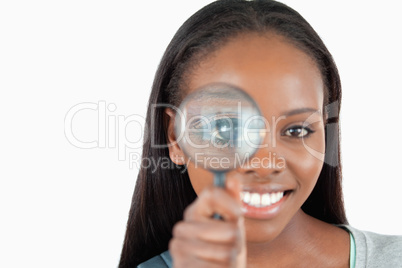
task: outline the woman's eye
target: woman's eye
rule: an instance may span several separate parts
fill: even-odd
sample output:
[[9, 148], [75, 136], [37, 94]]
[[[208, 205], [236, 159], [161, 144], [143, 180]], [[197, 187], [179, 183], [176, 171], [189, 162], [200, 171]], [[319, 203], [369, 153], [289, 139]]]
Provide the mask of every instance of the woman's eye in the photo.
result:
[[201, 142], [204, 144], [207, 142], [212, 143], [212, 145], [217, 145], [234, 146], [237, 142], [240, 136], [241, 127], [239, 125], [239, 121], [237, 117], [222, 116], [220, 117], [216, 116], [213, 118], [205, 118], [193, 121], [190, 129], [199, 130], [194, 132], [192, 137], [194, 138], [193, 143], [197, 144]]
[[215, 132], [215, 141], [218, 143], [226, 143], [231, 141], [231, 142], [235, 141], [238, 137], [238, 120], [235, 118], [227, 118], [223, 119], [218, 119], [213, 122], [213, 132]]
[[311, 128], [300, 126], [296, 126], [289, 128], [285, 131], [283, 135], [286, 136], [288, 136], [294, 138], [301, 138], [308, 137], [311, 133], [315, 132], [310, 129]]

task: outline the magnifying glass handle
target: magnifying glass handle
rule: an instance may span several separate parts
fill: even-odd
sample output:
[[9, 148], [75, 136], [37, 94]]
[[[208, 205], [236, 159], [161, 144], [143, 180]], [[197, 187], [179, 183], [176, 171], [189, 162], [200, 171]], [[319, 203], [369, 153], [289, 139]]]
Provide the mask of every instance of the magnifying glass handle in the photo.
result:
[[[214, 172], [214, 186], [218, 187], [225, 188], [225, 181], [226, 175], [225, 177], [225, 172]], [[213, 217], [215, 219], [223, 220], [223, 218], [218, 214], [214, 214]]]

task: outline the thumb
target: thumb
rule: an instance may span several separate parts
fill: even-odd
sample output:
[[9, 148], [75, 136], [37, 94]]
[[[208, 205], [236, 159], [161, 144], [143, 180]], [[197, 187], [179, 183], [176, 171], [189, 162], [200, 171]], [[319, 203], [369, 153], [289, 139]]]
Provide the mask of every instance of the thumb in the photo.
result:
[[[239, 249], [238, 247], [239, 253], [236, 259], [236, 268], [244, 268], [246, 267], [247, 259], [246, 236], [245, 231], [244, 218], [243, 216], [239, 218], [238, 225], [240, 229], [241, 239], [241, 241], [239, 245], [238, 243]], [[240, 197], [241, 187], [240, 179], [233, 177], [231, 178], [226, 180], [226, 188], [230, 195], [234, 197], [239, 204], [241, 206], [242, 206], [242, 202]]]
[[240, 196], [241, 188], [241, 184], [239, 179], [234, 177], [232, 177], [226, 179], [226, 188], [230, 195], [235, 198], [237, 202], [241, 205], [241, 200]]

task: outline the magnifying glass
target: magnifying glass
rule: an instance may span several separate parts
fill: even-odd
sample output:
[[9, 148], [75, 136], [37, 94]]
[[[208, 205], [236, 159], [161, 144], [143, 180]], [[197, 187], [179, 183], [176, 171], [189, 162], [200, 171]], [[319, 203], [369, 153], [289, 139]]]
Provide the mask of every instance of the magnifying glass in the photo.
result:
[[[175, 123], [175, 133], [177, 138], [177, 142], [188, 158], [193, 162], [195, 166], [211, 171], [214, 175], [214, 185], [218, 187], [225, 187], [225, 176], [226, 172], [239, 167], [253, 155], [261, 145], [265, 136], [265, 121], [256, 102], [245, 92], [238, 88], [228, 84], [218, 83], [220, 84], [210, 84], [203, 87], [188, 95], [182, 102], [176, 114]], [[214, 215], [214, 218], [220, 218], [220, 215]]]

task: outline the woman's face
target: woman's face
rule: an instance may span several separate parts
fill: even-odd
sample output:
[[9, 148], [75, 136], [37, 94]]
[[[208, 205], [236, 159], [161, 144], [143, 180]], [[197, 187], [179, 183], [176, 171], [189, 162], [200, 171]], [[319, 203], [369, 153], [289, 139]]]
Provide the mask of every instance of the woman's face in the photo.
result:
[[[286, 227], [291, 227], [296, 218], [297, 213], [314, 188], [323, 165], [322, 156], [325, 150], [325, 137], [322, 111], [324, 95], [323, 82], [318, 69], [312, 59], [280, 36], [272, 35], [267, 36], [247, 34], [233, 39], [217, 50], [195, 67], [186, 78], [187, 94], [205, 85], [213, 83], [227, 83], [243, 89], [255, 100], [268, 123], [269, 129], [264, 141], [268, 146], [257, 151], [247, 164], [229, 172], [226, 177], [240, 180], [243, 189], [242, 193], [247, 239], [250, 242], [270, 241], [280, 234]], [[193, 187], [197, 194], [213, 183], [213, 174], [191, 163], [188, 166], [188, 173]]]

